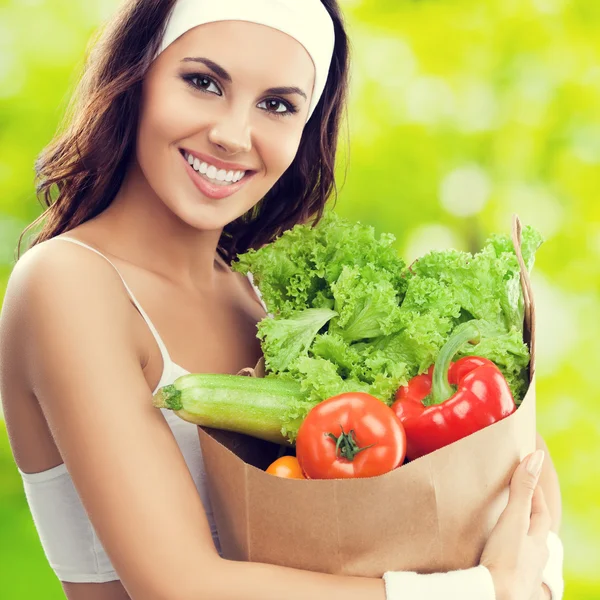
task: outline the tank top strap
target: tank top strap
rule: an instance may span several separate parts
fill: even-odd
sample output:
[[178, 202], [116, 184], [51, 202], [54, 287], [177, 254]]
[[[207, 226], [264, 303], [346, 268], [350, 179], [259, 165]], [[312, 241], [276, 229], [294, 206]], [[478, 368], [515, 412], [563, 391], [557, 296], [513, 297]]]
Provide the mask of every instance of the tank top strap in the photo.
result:
[[98, 250], [76, 239], [67, 237], [56, 237], [52, 239], [68, 241], [89, 249], [102, 257], [111, 264], [121, 279], [123, 284], [135, 306], [145, 321], [149, 328], [158, 345], [164, 361], [165, 365], [172, 362], [169, 354], [167, 348], [154, 325], [147, 314], [144, 310], [127, 284], [116, 265], [111, 260]]
[[268, 310], [266, 303], [265, 303], [259, 288], [255, 285], [254, 280], [253, 274], [251, 272], [247, 272], [247, 277], [255, 293], [257, 299], [262, 306], [266, 313], [271, 316]]

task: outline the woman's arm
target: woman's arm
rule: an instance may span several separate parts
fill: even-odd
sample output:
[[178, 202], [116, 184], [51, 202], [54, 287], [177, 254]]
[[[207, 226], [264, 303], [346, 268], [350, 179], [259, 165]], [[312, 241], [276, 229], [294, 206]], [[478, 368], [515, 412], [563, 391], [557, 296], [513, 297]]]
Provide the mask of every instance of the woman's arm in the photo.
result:
[[22, 334], [26, 373], [76, 488], [109, 557], [132, 600], [282, 600], [304, 600], [311, 597], [351, 600], [385, 600], [384, 580], [328, 575], [263, 564], [234, 562], [221, 559], [215, 549], [204, 508], [186, 464], [174, 438], [160, 411], [152, 407], [152, 396], [141, 366], [141, 353], [134, 340], [130, 302], [115, 271], [100, 257], [55, 246], [26, 252], [11, 275], [5, 315]]
[[557, 535], [559, 531], [562, 515], [562, 504], [560, 488], [557, 472], [554, 466], [547, 446], [541, 435], [537, 432], [536, 441], [536, 448], [545, 451], [545, 458], [539, 483], [543, 490], [551, 518], [551, 530], [549, 542], [550, 557], [548, 567], [545, 572], [545, 579], [555, 590], [554, 598], [546, 582], [542, 586], [542, 600], [560, 600], [563, 586], [562, 577], [562, 570], [563, 554], [562, 545]]
[[544, 495], [549, 509], [552, 520], [551, 530], [558, 534], [562, 516], [562, 504], [560, 488], [558, 476], [550, 455], [547, 445], [539, 433], [537, 433], [536, 444], [536, 448], [545, 451], [545, 458], [539, 482], [544, 492]]
[[[102, 258], [54, 246], [42, 252], [33, 248], [20, 260], [11, 277], [4, 315], [22, 334], [26, 372], [65, 463], [97, 533], [132, 600], [281, 600], [304, 600], [309, 597], [351, 600], [386, 600], [384, 579], [328, 575], [264, 564], [235, 562], [220, 558], [214, 546], [204, 509], [186, 464], [172, 434], [161, 413], [152, 406], [152, 398], [141, 367], [143, 353], [134, 342], [130, 302], [116, 273]], [[422, 575], [394, 572], [394, 590], [388, 590], [387, 600], [414, 600], [423, 588], [445, 590], [428, 597], [443, 597], [450, 587], [472, 592], [478, 600], [494, 597], [494, 584], [503, 590], [512, 590], [515, 577], [534, 582], [543, 556], [533, 540], [526, 535], [530, 512], [538, 530], [544, 531], [544, 508], [533, 511], [530, 504], [534, 483], [524, 478], [522, 468], [501, 524], [496, 527], [495, 545], [486, 552], [496, 575], [484, 567], [446, 574]]]

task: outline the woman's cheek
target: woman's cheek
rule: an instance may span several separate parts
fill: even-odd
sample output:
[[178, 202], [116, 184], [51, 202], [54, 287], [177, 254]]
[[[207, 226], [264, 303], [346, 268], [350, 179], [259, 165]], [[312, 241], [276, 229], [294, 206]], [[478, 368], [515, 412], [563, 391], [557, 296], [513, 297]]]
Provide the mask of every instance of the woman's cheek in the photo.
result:
[[300, 145], [302, 130], [298, 131], [292, 131], [287, 135], [283, 136], [279, 139], [273, 149], [273, 161], [277, 163], [277, 168], [280, 177], [288, 169], [296, 156]]
[[178, 94], [174, 93], [164, 96], [164, 102], [158, 102], [153, 105], [154, 109], [150, 117], [157, 140], [168, 145], [176, 145], [181, 140], [193, 137], [202, 128], [201, 117], [201, 113], [198, 109], [197, 103], [191, 102], [191, 98], [186, 98], [186, 94]]

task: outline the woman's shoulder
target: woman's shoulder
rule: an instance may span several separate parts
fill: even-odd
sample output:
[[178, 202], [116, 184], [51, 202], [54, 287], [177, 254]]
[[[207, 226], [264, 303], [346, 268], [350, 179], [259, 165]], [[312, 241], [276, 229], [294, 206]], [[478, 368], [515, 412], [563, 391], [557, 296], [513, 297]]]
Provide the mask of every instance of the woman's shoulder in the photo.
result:
[[[21, 459], [20, 467], [29, 472], [36, 472], [52, 466], [59, 458], [40, 411], [41, 398], [54, 405], [67, 404], [67, 397], [73, 398], [72, 404], [76, 403], [77, 390], [97, 388], [102, 385], [117, 385], [121, 376], [119, 364], [129, 364], [141, 371], [141, 356], [132, 325], [131, 306], [118, 275], [103, 258], [77, 245], [51, 239], [34, 246], [22, 255], [11, 272], [6, 289], [0, 319], [0, 393], [15, 442], [15, 452]], [[38, 433], [32, 438], [31, 430]]]
[[102, 297], [111, 296], [126, 297], [119, 275], [107, 260], [98, 254], [76, 244], [63, 242], [59, 236], [35, 245], [24, 253], [16, 263], [9, 277], [6, 290], [8, 300], [15, 297], [22, 301], [40, 293], [60, 296], [62, 294], [70, 294], [79, 290], [84, 294], [86, 288], [92, 286], [101, 292]]
[[[95, 253], [72, 243], [51, 239], [40, 243], [27, 250], [16, 263], [8, 279], [0, 319], [0, 334], [2, 345], [15, 352], [19, 351], [28, 356], [28, 340], [36, 339], [38, 343], [46, 341], [49, 350], [56, 335], [76, 335], [73, 331], [90, 333], [113, 324], [121, 324], [119, 331], [124, 343], [135, 345], [131, 324], [131, 304], [118, 273], [105, 259]], [[28, 336], [36, 326], [39, 330], [34, 335]]]

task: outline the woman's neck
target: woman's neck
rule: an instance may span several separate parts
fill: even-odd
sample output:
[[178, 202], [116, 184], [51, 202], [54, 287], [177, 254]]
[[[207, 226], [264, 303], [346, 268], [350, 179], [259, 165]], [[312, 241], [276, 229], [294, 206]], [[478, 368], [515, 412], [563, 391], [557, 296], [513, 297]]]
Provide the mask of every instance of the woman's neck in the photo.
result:
[[108, 208], [95, 218], [95, 229], [103, 231], [102, 239], [110, 244], [106, 249], [121, 258], [164, 277], [181, 287], [193, 290], [201, 290], [214, 285], [216, 275], [229, 267], [217, 256], [217, 246], [223, 230], [199, 230], [182, 221], [155, 193], [136, 164], [132, 164], [115, 198]]

